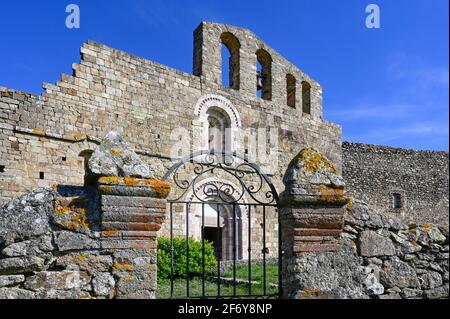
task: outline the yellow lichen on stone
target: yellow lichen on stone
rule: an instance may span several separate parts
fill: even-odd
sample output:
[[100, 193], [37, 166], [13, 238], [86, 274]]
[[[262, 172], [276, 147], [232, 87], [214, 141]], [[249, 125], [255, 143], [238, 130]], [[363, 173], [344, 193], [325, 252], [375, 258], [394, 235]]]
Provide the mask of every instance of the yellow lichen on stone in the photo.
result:
[[[99, 178], [98, 183], [105, 185], [117, 185], [136, 186], [134, 187], [143, 186], [150, 186], [155, 193], [159, 197], [163, 198], [167, 196], [171, 188], [170, 183], [154, 179], [144, 179], [129, 177], [108, 176]], [[112, 190], [104, 187], [104, 192], [109, 192]]]
[[83, 254], [83, 253], [79, 253], [81, 254], [77, 255], [76, 259], [80, 262], [82, 262], [86, 260], [87, 259], [86, 255]]
[[353, 204], [353, 199], [351, 198], [349, 198], [347, 206], [349, 208], [353, 207], [354, 203]]
[[308, 290], [303, 290], [300, 292], [306, 295], [318, 294], [322, 292], [321, 291], [320, 289], [312, 289]]
[[320, 198], [321, 201], [328, 202], [332, 202], [338, 200], [345, 200], [350, 201], [348, 200], [350, 199], [345, 197], [345, 190], [343, 189], [337, 189], [328, 187], [324, 185], [314, 185], [313, 187], [319, 190], [320, 194], [319, 198]]
[[102, 235], [106, 237], [117, 237], [119, 235], [119, 231], [115, 230], [106, 230], [102, 232]]
[[38, 135], [43, 135], [43, 136], [47, 134], [48, 133], [44, 130], [36, 129], [34, 129], [33, 128], [32, 133]]
[[294, 159], [293, 159], [289, 165], [289, 167], [296, 165], [300, 162], [303, 164], [307, 173], [313, 173], [317, 172], [322, 169], [327, 170], [335, 174], [337, 171], [333, 164], [323, 155], [314, 149], [313, 147], [303, 149]]
[[121, 156], [125, 155], [124, 151], [117, 149], [111, 149], [110, 152], [111, 155], [114, 156]]
[[69, 230], [76, 231], [83, 229], [88, 230], [89, 229], [88, 216], [88, 209], [85, 207], [87, 199], [82, 197], [71, 197], [69, 198], [58, 198], [55, 203], [54, 212], [58, 217], [55, 222], [62, 227]]
[[120, 184], [121, 178], [117, 176], [103, 176], [105, 177], [100, 177], [98, 181], [99, 184]]
[[104, 193], [111, 193], [112, 191], [112, 187], [110, 186], [104, 186], [102, 190]]
[[133, 271], [133, 267], [129, 261], [125, 259], [123, 260], [119, 259], [121, 260], [116, 261], [113, 265], [113, 269], [119, 271], [131, 272]]

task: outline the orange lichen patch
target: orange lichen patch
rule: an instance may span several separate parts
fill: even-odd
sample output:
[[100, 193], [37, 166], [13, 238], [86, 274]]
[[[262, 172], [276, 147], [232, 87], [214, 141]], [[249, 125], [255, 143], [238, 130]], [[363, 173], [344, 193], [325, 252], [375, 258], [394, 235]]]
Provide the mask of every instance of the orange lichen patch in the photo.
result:
[[115, 230], [104, 230], [106, 231], [102, 231], [102, 235], [106, 237], [118, 237], [119, 233], [119, 231]]
[[44, 130], [37, 129], [33, 129], [32, 132], [33, 134], [40, 135], [45, 135], [48, 133]]
[[98, 181], [99, 184], [120, 184], [121, 178], [117, 176], [106, 176], [104, 177], [100, 177]]
[[320, 294], [321, 292], [321, 290], [319, 289], [313, 289], [309, 290], [302, 290], [301, 293], [307, 295]]
[[97, 299], [89, 295], [82, 295], [77, 298], [80, 300], [88, 300]]
[[333, 164], [323, 155], [314, 149], [313, 147], [303, 149], [290, 163], [288, 167], [296, 166], [300, 161], [304, 166], [307, 173], [313, 173], [317, 172], [321, 169], [330, 171], [332, 173], [336, 174], [337, 171]]
[[117, 149], [111, 149], [110, 152], [111, 155], [114, 156], [122, 156], [126, 153], [124, 151]]
[[[103, 177], [99, 178], [98, 183], [108, 185], [116, 185], [137, 186], [135, 187], [142, 186], [150, 186], [157, 196], [162, 198], [166, 197], [169, 193], [171, 188], [170, 183], [154, 179], [142, 179], [130, 177], [106, 176], [108, 177]], [[104, 191], [108, 192], [111, 190], [106, 190]]]
[[106, 193], [111, 193], [112, 191], [112, 187], [110, 186], [104, 186], [102, 189], [103, 192]]
[[324, 185], [314, 185], [313, 187], [319, 190], [320, 194], [319, 199], [322, 201], [327, 202], [342, 201], [347, 200], [345, 201], [350, 201], [350, 199], [345, 197], [345, 190], [343, 189], [337, 189], [328, 187]]
[[116, 262], [113, 265], [113, 269], [119, 271], [131, 272], [133, 271], [133, 267], [130, 261], [126, 259], [118, 258]]
[[433, 226], [430, 224], [424, 224], [423, 223], [422, 228], [427, 231], [430, 230]]
[[59, 198], [56, 200], [54, 209], [55, 213], [55, 223], [64, 228], [72, 231], [87, 230], [89, 229], [89, 225], [88, 220], [87, 198], [81, 197], [72, 197], [68, 198]]
[[154, 179], [152, 179], [150, 183], [151, 183], [152, 186], [154, 191], [156, 192], [159, 197], [163, 198], [167, 197], [170, 191], [171, 187], [169, 183], [162, 181]]

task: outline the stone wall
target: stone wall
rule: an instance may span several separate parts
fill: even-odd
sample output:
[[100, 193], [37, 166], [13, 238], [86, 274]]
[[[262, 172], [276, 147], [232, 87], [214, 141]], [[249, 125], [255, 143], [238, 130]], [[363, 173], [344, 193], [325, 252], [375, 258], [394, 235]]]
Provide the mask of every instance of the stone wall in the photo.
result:
[[370, 298], [389, 299], [405, 299], [416, 298], [433, 299], [449, 297], [449, 245], [448, 228], [430, 224], [408, 226], [400, 217], [390, 217], [375, 211], [363, 202], [355, 201], [346, 209], [345, 218], [345, 227], [340, 239], [343, 248], [338, 252], [307, 253], [297, 254], [296, 258], [285, 271], [291, 276], [285, 288], [297, 293], [289, 297], [302, 298], [337, 298], [366, 299]]
[[[89, 216], [82, 215], [77, 219], [66, 219], [64, 215], [70, 215], [75, 216], [75, 208], [80, 212], [87, 212], [87, 207], [81, 205], [94, 196], [92, 192], [79, 191], [76, 197], [73, 191], [66, 197], [51, 189], [39, 189], [33, 192], [28, 193], [7, 203], [0, 211], [0, 299], [25, 299], [94, 298], [113, 298], [116, 294], [115, 288], [117, 283], [113, 273], [122, 267], [113, 250], [107, 251], [101, 251], [99, 210], [94, 208], [90, 210]], [[73, 206], [72, 211], [63, 208]]]
[[[434, 223], [448, 225], [449, 217], [449, 173], [448, 169], [449, 159], [448, 152], [406, 150], [402, 149], [372, 145], [344, 142], [342, 146], [343, 156], [343, 176], [347, 184], [347, 189], [355, 198], [359, 198], [372, 205], [379, 210], [394, 215], [400, 215], [409, 222], [422, 223]], [[399, 194], [402, 208], [393, 209], [392, 194]]]

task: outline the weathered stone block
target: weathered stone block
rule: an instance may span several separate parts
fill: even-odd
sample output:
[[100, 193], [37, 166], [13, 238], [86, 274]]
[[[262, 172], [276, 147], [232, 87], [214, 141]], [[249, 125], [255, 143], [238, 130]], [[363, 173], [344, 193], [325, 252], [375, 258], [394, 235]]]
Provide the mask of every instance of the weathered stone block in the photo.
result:
[[35, 299], [35, 294], [34, 292], [18, 288], [0, 288], [0, 299], [9, 299], [13, 300], [22, 299]]
[[437, 272], [433, 271], [429, 271], [424, 274], [419, 276], [419, 279], [421, 286], [422, 289], [433, 289], [438, 287], [442, 285], [443, 284], [443, 280], [441, 275]]
[[420, 284], [418, 279], [416, 273], [412, 267], [406, 263], [396, 258], [389, 260], [385, 261], [380, 271], [380, 282], [386, 287], [390, 288], [394, 287], [405, 288], [419, 288]]
[[55, 243], [60, 251], [80, 250], [84, 250], [99, 249], [100, 247], [100, 243], [98, 240], [90, 238], [89, 236], [83, 234], [79, 234], [65, 231], [58, 233], [55, 237]]
[[23, 275], [11, 275], [7, 276], [0, 276], [0, 288], [14, 285], [19, 284], [25, 281], [25, 276]]
[[96, 275], [92, 281], [92, 284], [93, 290], [96, 296], [100, 296], [105, 297], [111, 296], [112, 293], [115, 286], [115, 282], [114, 278], [110, 273], [106, 272], [102, 273], [100, 273]]
[[392, 256], [396, 254], [396, 250], [391, 240], [387, 237], [380, 235], [373, 231], [370, 230], [366, 231], [362, 231], [359, 242], [359, 249], [362, 256], [367, 257]]
[[91, 282], [91, 276], [87, 272], [81, 271], [69, 271], [65, 271], [51, 272], [50, 271], [40, 272], [35, 275], [30, 277], [25, 281], [24, 286], [27, 289], [35, 291], [46, 289], [45, 290], [55, 289], [60, 290], [66, 290], [79, 289]]
[[0, 259], [0, 275], [19, 274], [42, 270], [41, 269], [44, 267], [44, 259], [37, 257], [30, 256], [32, 257], [22, 257], [12, 258]]

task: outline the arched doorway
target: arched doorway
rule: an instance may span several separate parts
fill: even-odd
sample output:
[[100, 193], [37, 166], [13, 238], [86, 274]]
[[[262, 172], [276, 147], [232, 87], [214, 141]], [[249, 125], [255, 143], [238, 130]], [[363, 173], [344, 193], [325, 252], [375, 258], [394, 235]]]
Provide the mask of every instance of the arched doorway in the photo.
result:
[[[228, 261], [233, 260], [233, 240], [236, 240], [236, 260], [247, 260], [249, 256], [248, 253], [248, 207], [245, 203], [249, 202], [245, 195], [240, 192], [238, 186], [230, 181], [212, 177], [198, 182], [197, 186], [192, 191], [188, 191], [184, 199], [184, 203], [190, 203], [183, 209], [183, 214], [189, 213], [189, 236], [197, 240], [202, 240], [202, 226], [204, 229], [204, 235], [206, 240], [212, 242], [215, 250], [216, 256], [220, 261]], [[229, 204], [234, 202], [239, 203], [235, 205], [233, 213], [233, 205]], [[236, 191], [230, 193], [226, 189], [232, 189]]]

